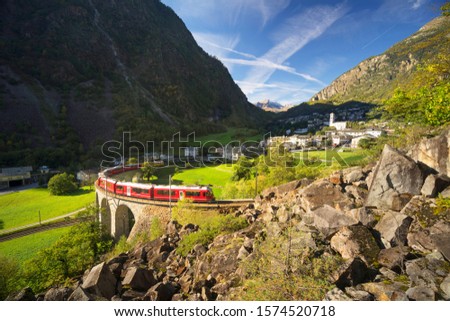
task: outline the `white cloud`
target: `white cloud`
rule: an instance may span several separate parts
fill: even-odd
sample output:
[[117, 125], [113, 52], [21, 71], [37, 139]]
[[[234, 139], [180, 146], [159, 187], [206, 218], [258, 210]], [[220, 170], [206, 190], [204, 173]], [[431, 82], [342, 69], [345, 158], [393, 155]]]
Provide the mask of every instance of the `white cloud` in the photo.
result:
[[[258, 59], [265, 61], [270, 61], [277, 65], [283, 65], [283, 63], [307, 44], [321, 35], [337, 20], [345, 14], [348, 10], [342, 5], [333, 7], [327, 6], [316, 6], [308, 9], [299, 14], [293, 16], [285, 22], [285, 25], [273, 36], [278, 43]], [[243, 81], [247, 83], [265, 83], [278, 68], [264, 68], [254, 67], [248, 72], [247, 76]], [[254, 93], [250, 87], [249, 90], [246, 94]]]
[[246, 17], [250, 14], [257, 15], [260, 21], [262, 27], [286, 8], [289, 4], [291, 0], [213, 0], [163, 0], [164, 3], [171, 7], [184, 19], [190, 17], [201, 18], [205, 22], [215, 27], [218, 23], [225, 23], [231, 26], [236, 26], [240, 20], [245, 16]]
[[414, 10], [417, 10], [418, 9], [424, 4], [428, 1], [426, 0], [410, 0], [409, 2], [411, 3], [412, 1], [412, 6], [410, 7]]
[[305, 83], [297, 82], [284, 82], [262, 83], [252, 83], [241, 81], [236, 82], [243, 91], [252, 89], [253, 93], [248, 96], [249, 101], [253, 103], [267, 99], [278, 102], [284, 105], [289, 104], [298, 104], [307, 100], [321, 89], [319, 88], [321, 87], [313, 88], [306, 87]]

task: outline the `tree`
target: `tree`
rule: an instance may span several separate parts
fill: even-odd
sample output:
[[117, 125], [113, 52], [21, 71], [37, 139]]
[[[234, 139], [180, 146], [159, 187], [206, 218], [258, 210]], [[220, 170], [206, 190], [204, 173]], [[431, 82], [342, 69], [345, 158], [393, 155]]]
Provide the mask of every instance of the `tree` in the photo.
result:
[[234, 171], [233, 175], [232, 180], [237, 181], [241, 180], [242, 179], [247, 180], [251, 178], [253, 164], [252, 164], [251, 160], [244, 156], [241, 156], [233, 168]]
[[149, 180], [150, 180], [152, 176], [153, 176], [155, 172], [155, 168], [148, 162], [145, 162], [141, 168], [141, 169], [144, 179]]
[[78, 187], [72, 174], [62, 173], [63, 174], [58, 174], [54, 176], [49, 180], [48, 187], [49, 190], [52, 195], [65, 195], [75, 191], [79, 188]]
[[450, 2], [446, 2], [445, 4], [441, 6], [442, 15], [445, 16], [450, 16]]

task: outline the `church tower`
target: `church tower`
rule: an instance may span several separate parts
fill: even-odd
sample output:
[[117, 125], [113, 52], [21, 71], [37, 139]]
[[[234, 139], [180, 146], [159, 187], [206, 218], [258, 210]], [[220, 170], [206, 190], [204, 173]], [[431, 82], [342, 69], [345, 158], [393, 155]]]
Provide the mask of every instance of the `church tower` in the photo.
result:
[[333, 124], [335, 120], [335, 115], [334, 113], [330, 113], [330, 117], [329, 124], [330, 127], [334, 125]]

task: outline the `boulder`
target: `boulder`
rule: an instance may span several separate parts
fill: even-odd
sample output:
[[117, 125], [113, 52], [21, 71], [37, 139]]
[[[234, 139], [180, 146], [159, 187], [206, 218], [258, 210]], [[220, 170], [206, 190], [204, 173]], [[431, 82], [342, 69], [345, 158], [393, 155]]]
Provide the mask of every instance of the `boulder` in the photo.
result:
[[122, 301], [142, 301], [145, 294], [145, 292], [133, 290], [134, 289], [130, 289], [126, 290], [122, 293], [121, 298]]
[[324, 301], [352, 301], [351, 298], [346, 295], [341, 289], [337, 288], [333, 288], [333, 289], [327, 292], [325, 296]]
[[5, 301], [36, 301], [36, 297], [33, 291], [30, 287], [27, 287], [15, 293], [11, 293], [10, 296], [9, 294]]
[[391, 270], [401, 271], [404, 267], [405, 260], [409, 253], [409, 248], [402, 246], [397, 246], [387, 249], [383, 249], [379, 252], [378, 259], [379, 264], [386, 267]]
[[82, 288], [88, 292], [94, 294], [94, 295], [103, 297], [109, 300], [115, 293], [116, 286], [117, 280], [113, 273], [110, 270], [107, 265], [103, 262], [93, 267], [82, 284]]
[[444, 279], [440, 285], [440, 288], [442, 292], [444, 299], [449, 300], [450, 298], [450, 275], [449, 273], [445, 279]]
[[365, 283], [358, 286], [363, 290], [373, 295], [377, 301], [408, 301], [407, 295], [405, 293], [402, 289], [404, 285], [396, 283], [391, 284], [383, 282], [371, 282]]
[[341, 188], [332, 184], [332, 183], [326, 180], [320, 180], [311, 184], [307, 187], [302, 190], [301, 197], [301, 205], [308, 213], [326, 205], [333, 208], [337, 210], [349, 210], [355, 207], [352, 201], [346, 194], [342, 193]]
[[359, 225], [354, 226], [349, 226], [341, 228], [331, 239], [330, 243], [331, 247], [341, 255], [345, 259], [361, 258], [366, 264], [371, 265], [376, 260], [380, 250], [374, 238], [369, 230], [365, 226]]
[[150, 288], [147, 292], [144, 297], [144, 299], [148, 299], [152, 301], [168, 301], [172, 300], [173, 295], [181, 288], [179, 286], [175, 286], [172, 282], [159, 282]]
[[366, 202], [366, 206], [382, 209], [400, 211], [413, 195], [419, 195], [423, 184], [423, 180], [422, 173], [418, 165], [411, 159], [388, 145], [385, 145], [379, 162], [374, 172], [373, 180], [369, 190]]
[[83, 288], [79, 286], [74, 290], [70, 296], [69, 295], [68, 301], [92, 301], [94, 300], [93, 296], [88, 293]]
[[177, 221], [173, 220], [169, 222], [166, 227], [166, 233], [169, 235], [178, 233], [182, 227]]
[[72, 289], [64, 287], [65, 288], [52, 288], [48, 290], [45, 294], [44, 299], [44, 301], [65, 301], [69, 298], [73, 291]]
[[342, 227], [347, 226], [354, 225], [359, 222], [353, 218], [334, 208], [328, 205], [325, 205], [316, 209], [312, 212], [313, 220], [314, 218], [313, 226], [326, 237], [329, 237], [337, 231]]
[[286, 183], [275, 187], [271, 187], [266, 189], [261, 192], [262, 197], [268, 200], [276, 196], [277, 197], [282, 196], [282, 195], [295, 190], [302, 186], [307, 186], [310, 182], [310, 180], [304, 179], [300, 180], [297, 180]]
[[345, 289], [345, 293], [349, 296], [355, 301], [372, 301], [374, 300], [374, 296], [371, 294], [365, 291], [355, 289], [354, 287], [346, 287]]
[[450, 129], [445, 131], [440, 135], [436, 137], [427, 139], [425, 138], [419, 143], [412, 148], [408, 153], [411, 158], [417, 162], [424, 164], [433, 169], [439, 173], [444, 174], [450, 177]]
[[435, 292], [431, 289], [427, 287], [422, 286], [418, 286], [408, 289], [406, 292], [406, 294], [410, 300], [415, 301], [434, 301], [435, 299]]
[[405, 262], [405, 270], [410, 280], [413, 287], [427, 287], [431, 289], [435, 292], [439, 292], [439, 286], [450, 271], [450, 268], [447, 262], [444, 261], [439, 253], [432, 253], [434, 254], [428, 255], [424, 258], [420, 258], [412, 260]]
[[450, 198], [450, 187], [447, 187], [446, 189], [442, 191], [440, 195], [445, 198]]
[[368, 209], [365, 207], [359, 207], [361, 208], [357, 208], [347, 211], [344, 212], [344, 213], [359, 222], [363, 225], [367, 227], [372, 228], [376, 225], [377, 221], [375, 216], [373, 212], [375, 211], [372, 209]]
[[146, 291], [157, 282], [154, 276], [152, 271], [137, 267], [131, 267], [126, 270], [125, 276], [122, 282], [122, 286], [126, 288], [128, 287], [138, 291]]
[[431, 235], [431, 239], [433, 243], [436, 248], [447, 260], [448, 261], [450, 261], [450, 233], [441, 233], [437, 234], [433, 234]]
[[432, 175], [427, 176], [421, 190], [422, 195], [426, 196], [427, 197], [435, 197], [449, 186], [450, 186], [450, 178], [444, 175], [440, 175], [430, 174]]
[[370, 272], [368, 269], [366, 264], [358, 258], [348, 260], [341, 265], [337, 270], [333, 271], [331, 275], [331, 279], [335, 284], [338, 288], [343, 289], [350, 286], [354, 286], [363, 282], [367, 281], [370, 276]]
[[380, 235], [381, 240], [383, 244], [386, 248], [390, 248], [392, 246], [405, 245], [406, 243], [408, 230], [410, 225], [413, 220], [412, 218], [403, 214], [397, 212], [391, 211], [387, 211], [378, 223], [374, 228]]
[[352, 168], [345, 170], [343, 173], [343, 182], [346, 184], [351, 184], [360, 181], [364, 179], [364, 173], [362, 169], [360, 168]]
[[363, 206], [364, 202], [367, 197], [368, 192], [367, 189], [362, 188], [354, 185], [349, 185], [345, 187], [345, 189], [346, 193], [352, 198], [354, 199], [358, 207], [359, 206]]

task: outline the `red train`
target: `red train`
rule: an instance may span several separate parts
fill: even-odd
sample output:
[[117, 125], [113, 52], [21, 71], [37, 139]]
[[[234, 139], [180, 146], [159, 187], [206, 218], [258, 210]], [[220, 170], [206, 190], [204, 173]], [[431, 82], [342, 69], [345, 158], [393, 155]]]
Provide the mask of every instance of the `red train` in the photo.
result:
[[98, 186], [104, 189], [109, 193], [142, 199], [148, 199], [164, 201], [168, 201], [170, 200], [175, 202], [184, 198], [191, 199], [195, 202], [211, 202], [215, 200], [212, 190], [208, 187], [202, 186], [186, 186], [172, 185], [171, 187], [164, 185], [143, 184], [127, 182], [122, 182], [106, 177], [107, 176], [123, 173], [125, 171], [134, 170], [138, 168], [136, 164], [135, 166], [123, 167], [117, 167], [107, 170], [100, 174], [97, 183]]

